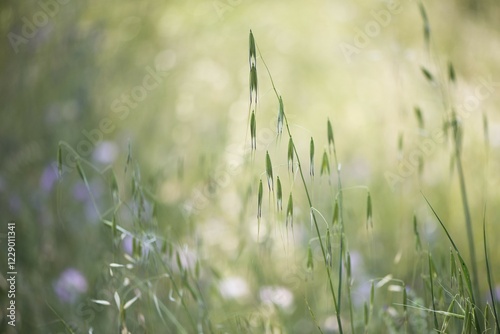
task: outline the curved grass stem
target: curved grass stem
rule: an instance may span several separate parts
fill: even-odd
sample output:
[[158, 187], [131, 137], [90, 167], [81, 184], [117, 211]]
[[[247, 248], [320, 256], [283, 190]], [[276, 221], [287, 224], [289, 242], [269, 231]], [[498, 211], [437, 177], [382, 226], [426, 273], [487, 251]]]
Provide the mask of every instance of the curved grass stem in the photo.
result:
[[[340, 334], [343, 334], [342, 322], [340, 315], [340, 298], [338, 301], [333, 284], [330, 265], [329, 267], [327, 255], [321, 236], [321, 234], [313, 207], [312, 201], [309, 189], [303, 173], [301, 161], [295, 144], [293, 142], [293, 151], [297, 159], [298, 170], [304, 187], [309, 207], [313, 220], [316, 233], [318, 237], [320, 246], [328, 277], [329, 287], [332, 297], [334, 303], [337, 321]], [[278, 93], [268, 67], [263, 58], [259, 48], [257, 45], [257, 50], [269, 76], [272, 86], [278, 100], [280, 102], [280, 96]], [[293, 139], [287, 117], [286, 113], [283, 110], [283, 116], [286, 129], [289, 137]], [[339, 283], [339, 293], [341, 289], [341, 280]], [[340, 262], [339, 267], [342, 268], [342, 262]], [[342, 269], [340, 269], [340, 278], [341, 276]], [[343, 237], [341, 234], [341, 245]]]

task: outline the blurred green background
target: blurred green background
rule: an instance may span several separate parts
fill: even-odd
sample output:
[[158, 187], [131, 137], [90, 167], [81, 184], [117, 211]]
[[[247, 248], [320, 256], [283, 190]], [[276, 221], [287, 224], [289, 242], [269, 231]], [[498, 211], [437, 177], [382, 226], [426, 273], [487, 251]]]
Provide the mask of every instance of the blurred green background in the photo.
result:
[[[469, 252], [456, 170], [451, 167], [452, 143], [440, 137], [445, 109], [440, 88], [422, 75], [422, 66], [442, 80], [451, 61], [457, 74], [457, 83], [445, 91], [462, 114], [464, 171], [473, 219], [479, 271], [485, 272], [482, 235], [483, 206], [485, 202], [493, 277], [500, 278], [500, 253], [494, 243], [500, 232], [499, 153], [500, 8], [496, 1], [445, 1], [424, 3], [430, 23], [430, 52], [426, 47], [418, 3], [411, 1], [229, 1], [94, 1], [44, 0], [19, 2], [6, 0], [0, 4], [0, 22], [3, 39], [1, 51], [0, 195], [2, 254], [6, 254], [6, 222], [16, 221], [17, 328], [6, 325], [6, 255], [1, 257], [1, 333], [21, 333], [106, 332], [116, 332], [120, 326], [114, 291], [119, 291], [124, 301], [141, 296], [127, 311], [127, 329], [134, 333], [183, 333], [175, 319], [183, 324], [210, 319], [214, 332], [234, 332], [241, 315], [252, 324], [265, 317], [271, 333], [275, 327], [294, 334], [317, 330], [304, 301], [307, 296], [319, 324], [328, 332], [335, 332], [332, 304], [325, 300], [324, 275], [306, 271], [307, 246], [313, 235], [303, 188], [287, 174], [286, 139], [276, 140], [277, 101], [263, 63], [258, 56], [259, 102], [257, 113], [257, 152], [250, 158], [248, 122], [248, 33], [251, 28], [282, 99], [303, 164], [308, 166], [309, 139], [313, 135], [316, 146], [316, 177], [310, 181], [315, 206], [330, 222], [337, 177], [319, 176], [322, 151], [327, 148], [326, 121], [332, 120], [344, 187], [346, 236], [355, 267], [355, 306], [361, 310], [371, 280], [391, 274], [419, 295], [422, 283], [413, 227], [413, 215], [417, 215], [423, 247], [433, 252], [436, 262], [445, 269], [450, 245], [421, 195], [428, 196], [464, 254]], [[284, 217], [277, 214], [265, 185], [265, 151], [272, 155], [275, 175], [280, 175], [286, 199], [291, 190], [294, 195], [294, 235], [284, 227]], [[182, 267], [198, 270], [199, 293], [187, 297], [187, 305], [182, 306], [173, 279], [162, 281], [160, 275], [183, 276]], [[264, 214], [257, 237], [257, 187], [259, 178], [264, 179]], [[373, 205], [374, 229], [366, 229], [366, 191], [357, 186], [369, 187]], [[380, 306], [390, 306], [398, 296], [380, 287]], [[101, 222], [114, 220], [132, 234], [114, 231]], [[134, 262], [134, 269], [110, 269], [109, 264]], [[485, 275], [480, 276], [481, 293], [487, 300], [487, 282]], [[88, 185], [79, 174], [75, 162], [78, 154]], [[59, 147], [64, 167], [59, 178], [57, 158]], [[181, 276], [177, 282], [189, 296], [189, 289]], [[423, 125], [415, 116], [415, 106], [422, 111]], [[110, 306], [95, 304], [90, 299], [110, 301]], [[318, 248], [314, 248], [316, 261], [321, 264]], [[416, 156], [424, 161], [420, 173]], [[154, 248], [160, 244], [165, 255]]]

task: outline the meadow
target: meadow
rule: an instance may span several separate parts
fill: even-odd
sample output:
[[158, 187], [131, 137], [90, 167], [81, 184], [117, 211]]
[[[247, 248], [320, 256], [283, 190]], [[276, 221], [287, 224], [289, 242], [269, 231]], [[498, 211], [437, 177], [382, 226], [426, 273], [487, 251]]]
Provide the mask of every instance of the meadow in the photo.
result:
[[163, 2], [41, 0], [0, 4], [0, 24], [3, 34], [1, 85], [2, 90], [0, 188], [1, 235], [0, 309], [1, 333], [500, 333], [500, 253], [496, 244], [500, 203], [500, 124], [499, 105], [500, 8], [496, 2], [471, 0], [432, 2], [396, 1], [272, 1], [239, 0]]

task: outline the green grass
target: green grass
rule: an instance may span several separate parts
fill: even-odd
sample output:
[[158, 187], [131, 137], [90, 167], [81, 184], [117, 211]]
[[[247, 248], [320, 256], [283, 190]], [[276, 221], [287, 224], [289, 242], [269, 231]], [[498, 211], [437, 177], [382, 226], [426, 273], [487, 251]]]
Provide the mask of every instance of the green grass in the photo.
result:
[[[121, 41], [122, 21], [85, 7], [70, 13], [69, 4], [51, 23], [63, 38], [64, 15], [76, 15], [78, 36], [85, 36], [85, 53], [76, 48], [65, 59], [81, 57], [106, 69], [97, 81], [98, 67], [68, 74], [71, 78], [61, 91], [43, 90], [38, 100], [18, 92], [20, 103], [9, 97], [6, 110], [29, 109], [33, 99], [55, 114], [61, 112], [67, 118], [45, 129], [37, 115], [24, 131], [49, 141], [39, 143], [58, 177], [52, 189], [40, 193], [38, 173], [25, 169], [0, 184], [6, 202], [15, 207], [14, 195], [21, 195], [21, 208], [15, 217], [19, 248], [18, 305], [19, 332], [72, 333], [500, 333], [498, 295], [499, 255], [495, 247], [499, 205], [498, 184], [497, 93], [491, 91], [475, 110], [464, 112], [464, 103], [477, 91], [488, 92], [481, 83], [481, 66], [495, 73], [496, 59], [488, 61], [490, 53], [470, 54], [472, 47], [456, 38], [492, 45], [496, 10], [486, 11], [483, 4], [472, 10], [466, 0], [457, 5], [430, 3], [409, 4], [372, 38], [350, 66], [333, 52], [341, 37], [347, 40], [379, 7], [361, 1], [352, 8], [334, 2], [344, 13], [310, 23], [310, 16], [332, 9], [316, 3], [303, 7], [290, 2], [293, 21], [278, 3], [223, 2], [227, 11], [211, 26], [200, 18], [212, 9], [211, 4], [164, 5], [169, 11], [129, 5], [117, 11], [141, 23], [136, 42]], [[112, 164], [98, 163], [92, 153], [101, 143], [92, 143], [92, 152], [81, 153], [82, 132], [109, 115], [109, 103], [143, 81], [145, 65], [153, 69], [161, 39], [168, 39], [168, 55], [177, 54], [177, 64], [163, 83], [133, 110], [126, 120], [111, 117], [116, 133], [103, 134], [102, 140], [115, 143], [120, 153]], [[69, 291], [70, 299], [55, 288], [66, 268], [76, 268], [86, 279], [85, 291]], [[67, 99], [89, 95], [84, 108], [71, 114], [71, 103], [52, 105], [57, 92]], [[33, 71], [53, 85], [49, 62], [39, 66], [25, 51], [18, 58], [32, 61]], [[48, 46], [25, 45], [49, 60], [57, 43], [48, 34]], [[99, 38], [90, 35], [92, 18], [98, 18], [109, 35]], [[14, 30], [16, 15], [6, 12], [3, 24]], [[450, 26], [436, 19], [450, 7]], [[22, 165], [21, 157], [8, 164], [10, 174]], [[7, 120], [6, 133], [16, 133], [12, 120]], [[392, 41], [402, 50], [387, 52]], [[48, 87], [47, 82], [33, 81], [32, 86]], [[196, 35], [202, 43], [187, 44]], [[0, 333], [10, 329], [0, 324]], [[155, 17], [154, 23], [140, 18]], [[304, 29], [305, 35], [293, 36]]]

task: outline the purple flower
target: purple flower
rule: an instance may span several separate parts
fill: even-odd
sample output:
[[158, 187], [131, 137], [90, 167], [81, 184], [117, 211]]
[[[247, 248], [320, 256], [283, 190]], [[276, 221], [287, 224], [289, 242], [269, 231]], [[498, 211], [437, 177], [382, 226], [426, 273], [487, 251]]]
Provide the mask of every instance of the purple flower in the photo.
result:
[[79, 181], [74, 184], [72, 191], [73, 198], [81, 202], [90, 201], [91, 195], [89, 194], [89, 189], [92, 194], [92, 196], [97, 202], [103, 194], [103, 187], [101, 183], [97, 180], [91, 180], [88, 189], [86, 185], [83, 181]]
[[40, 179], [40, 186], [43, 191], [47, 193], [51, 191], [55, 182], [57, 181], [58, 177], [57, 172], [53, 167], [52, 165], [48, 165], [44, 170]]
[[[125, 252], [129, 255], [132, 255], [133, 251], [133, 238], [127, 234], [122, 241], [122, 247]], [[142, 256], [145, 257], [147, 256], [149, 252], [153, 247], [151, 244], [140, 240], [141, 244]], [[138, 242], [137, 239], [136, 242]]]
[[84, 182], [83, 181], [79, 181], [73, 186], [73, 190], [72, 193], [74, 198], [79, 201], [84, 201], [90, 198], [88, 192], [87, 188]]
[[85, 278], [81, 272], [74, 268], [69, 268], [63, 271], [53, 286], [56, 294], [61, 301], [65, 303], [73, 303], [78, 299], [79, 295], [86, 292], [88, 287], [87, 282]]
[[132, 255], [133, 247], [133, 241], [132, 237], [131, 237], [127, 235], [122, 241], [122, 245], [123, 249], [127, 254]]

